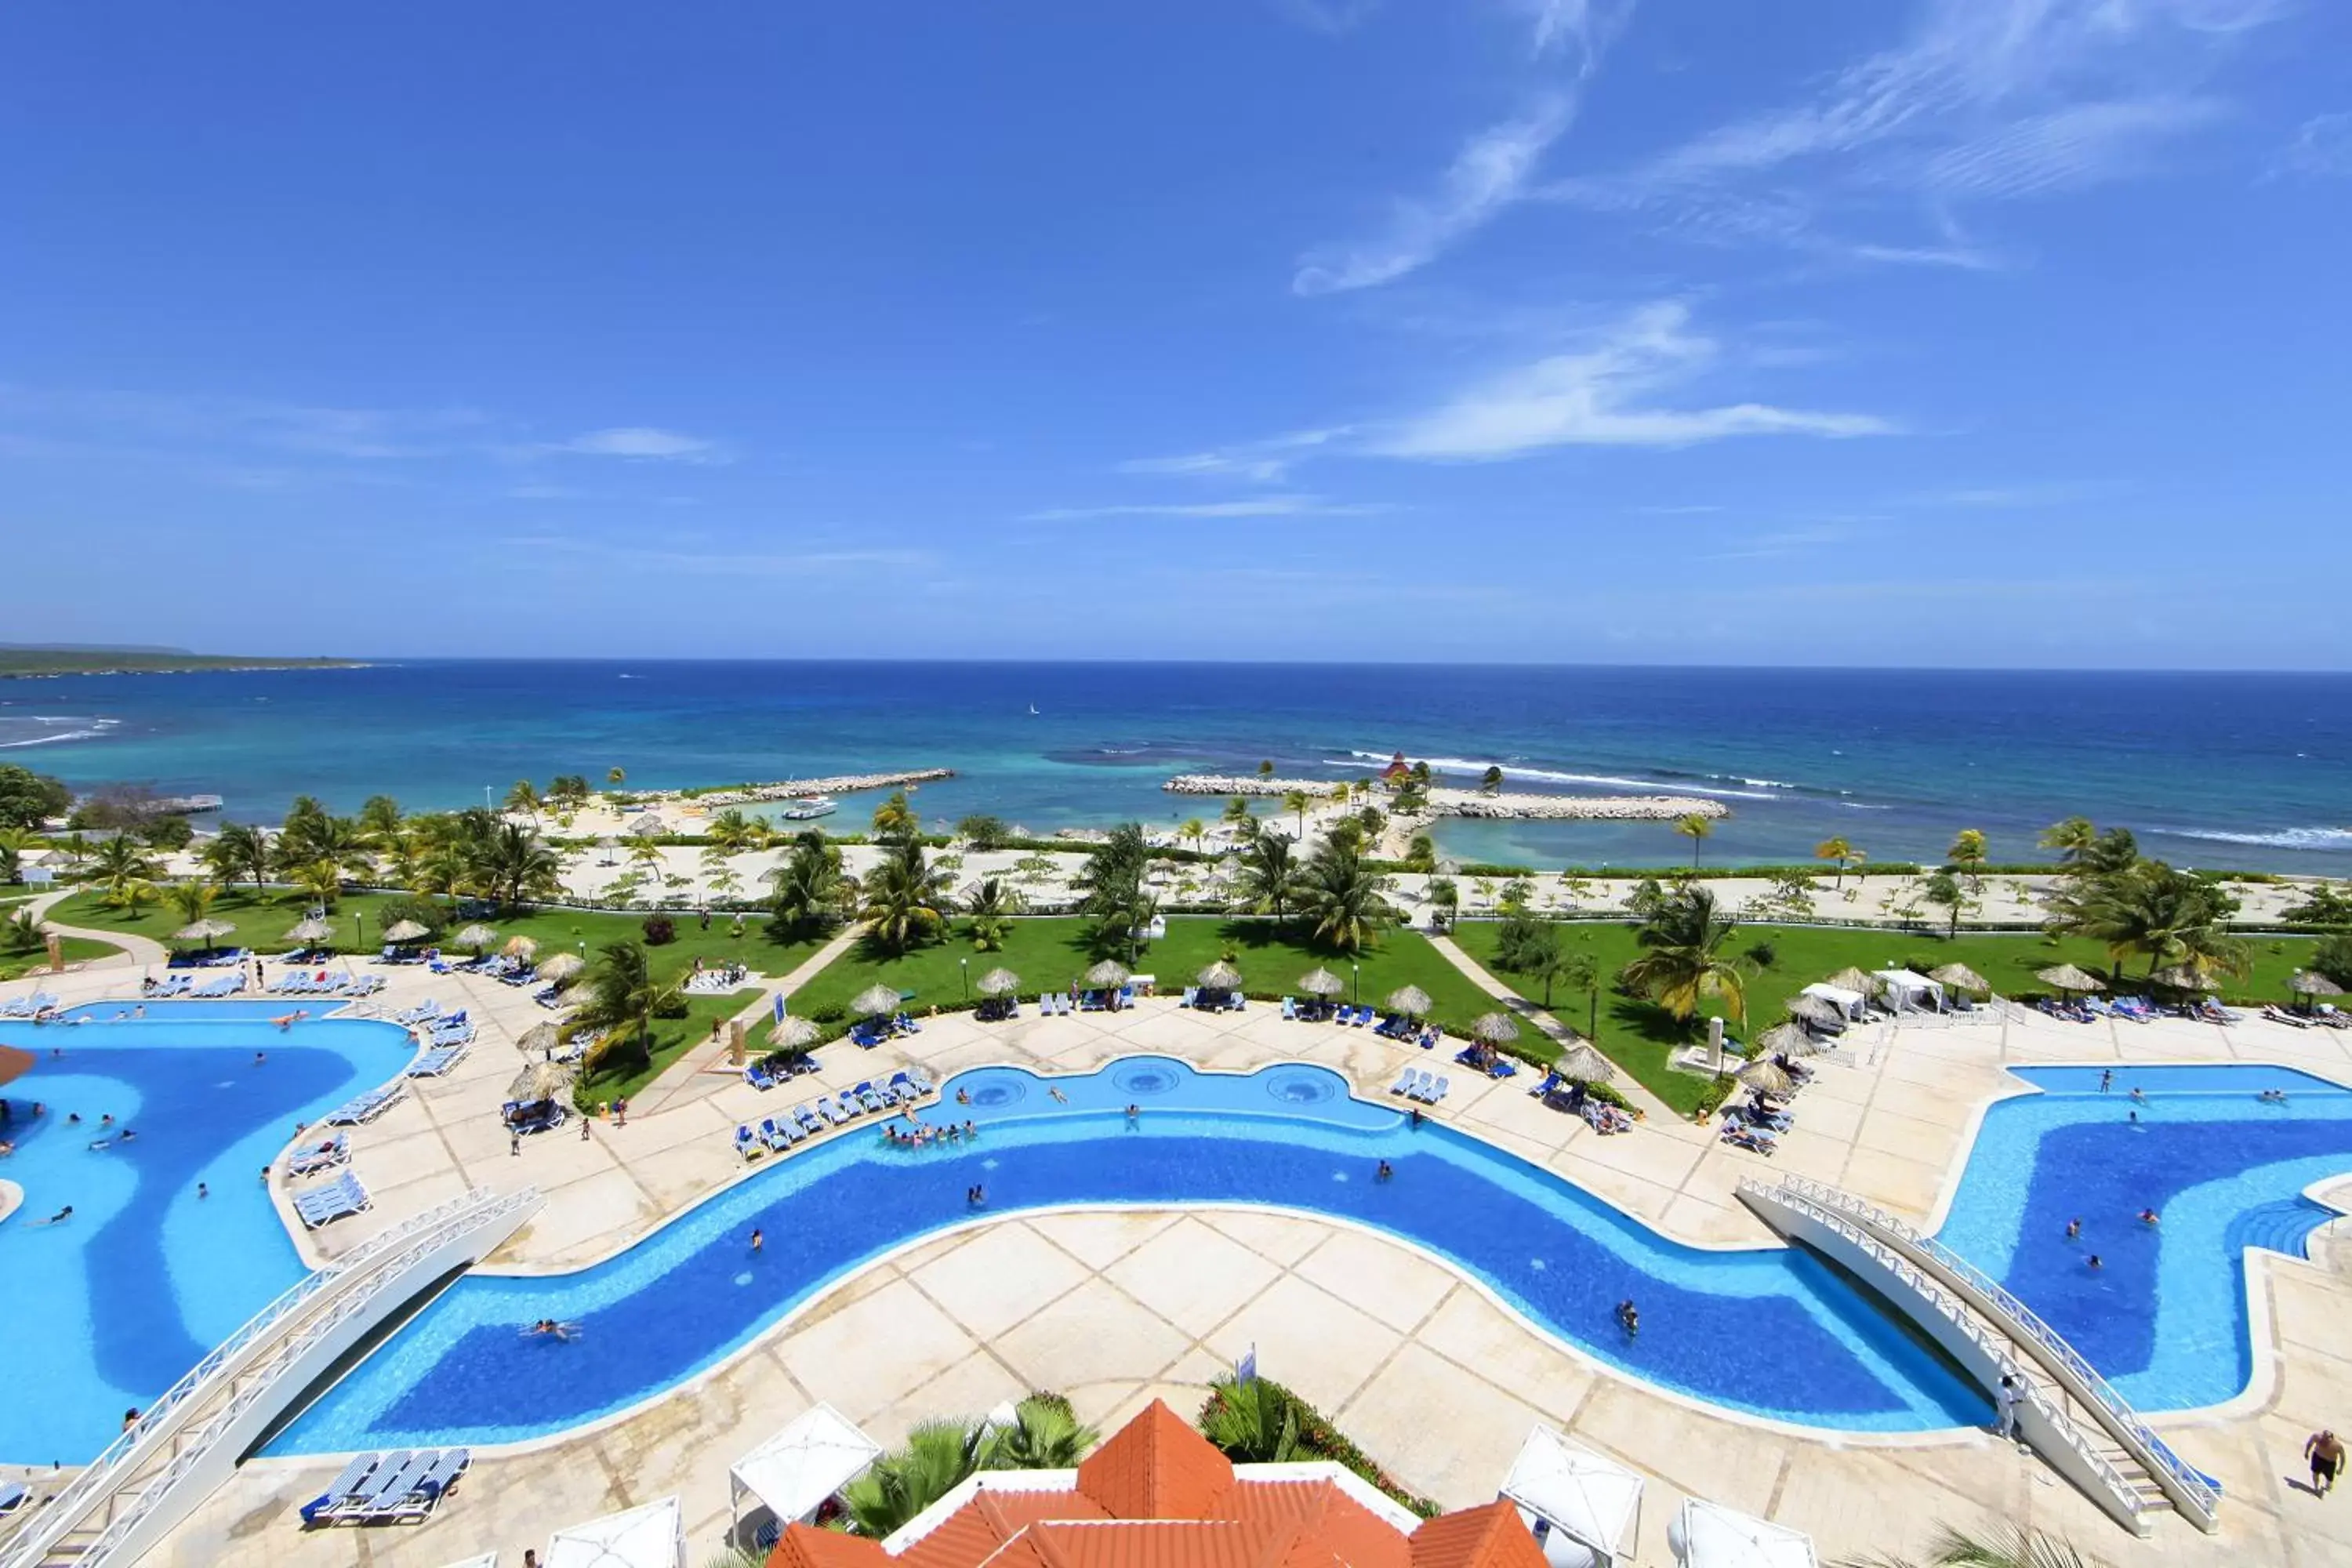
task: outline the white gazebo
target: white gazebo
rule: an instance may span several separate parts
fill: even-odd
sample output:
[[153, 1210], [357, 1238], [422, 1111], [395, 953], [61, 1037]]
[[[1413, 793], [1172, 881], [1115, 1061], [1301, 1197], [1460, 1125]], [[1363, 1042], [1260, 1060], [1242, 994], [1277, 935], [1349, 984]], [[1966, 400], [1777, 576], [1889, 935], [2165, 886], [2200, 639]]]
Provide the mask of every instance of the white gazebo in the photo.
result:
[[1881, 984], [1881, 993], [1886, 1005], [1893, 1011], [1942, 1011], [1945, 1004], [1944, 989], [1940, 983], [1906, 969], [1889, 969], [1877, 972], [1872, 977]]
[[1690, 1498], [1669, 1525], [1669, 1542], [1676, 1559], [1685, 1568], [1817, 1568], [1817, 1557], [1809, 1535], [1697, 1498]]
[[1862, 1022], [1865, 1016], [1867, 999], [1862, 993], [1824, 983], [1813, 983], [1803, 987], [1801, 994], [1816, 998], [1836, 1008], [1851, 1022]]
[[1636, 1551], [1643, 1479], [1633, 1469], [1576, 1444], [1550, 1426], [1535, 1425], [1499, 1489], [1499, 1497], [1517, 1505], [1553, 1568], [1610, 1568], [1631, 1560]]
[[551, 1538], [544, 1568], [684, 1568], [682, 1514], [678, 1496], [674, 1496], [558, 1531]]
[[882, 1455], [882, 1447], [830, 1405], [820, 1402], [736, 1462], [730, 1469], [730, 1511], [740, 1520], [747, 1493], [767, 1508], [780, 1526], [797, 1521], [813, 1522], [821, 1507]]

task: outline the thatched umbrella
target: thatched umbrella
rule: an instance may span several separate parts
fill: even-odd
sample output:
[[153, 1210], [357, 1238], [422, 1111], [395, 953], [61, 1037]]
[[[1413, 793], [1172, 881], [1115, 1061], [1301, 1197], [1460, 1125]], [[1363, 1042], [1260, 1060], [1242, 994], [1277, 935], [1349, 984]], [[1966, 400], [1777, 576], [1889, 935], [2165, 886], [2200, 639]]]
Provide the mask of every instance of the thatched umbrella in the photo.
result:
[[1472, 1025], [1472, 1034], [1477, 1040], [1492, 1045], [1497, 1045], [1516, 1040], [1519, 1033], [1518, 1025], [1509, 1016], [1497, 1012], [1491, 1012], [1479, 1016]]
[[334, 929], [332, 923], [324, 918], [306, 918], [285, 932], [287, 941], [301, 945], [310, 945], [331, 940]]
[[632, 837], [650, 837], [666, 835], [669, 830], [666, 822], [658, 815], [648, 812], [629, 820], [625, 830]]
[[402, 920], [383, 932], [385, 942], [393, 943], [404, 943], [423, 939], [430, 934], [429, 928], [415, 920]]
[[771, 1040], [775, 1047], [784, 1049], [795, 1049], [814, 1044], [821, 1033], [812, 1021], [795, 1015], [789, 1015], [775, 1025], [771, 1032]]
[[1991, 988], [1989, 981], [1966, 965], [1956, 962], [1940, 966], [1931, 971], [1928, 977], [1949, 988], [1980, 995], [1990, 995]]
[[1021, 977], [1007, 968], [996, 967], [984, 973], [977, 983], [977, 988], [983, 996], [999, 997], [1018, 993]]
[[1202, 969], [1196, 976], [1197, 983], [1202, 987], [1227, 991], [1238, 989], [1243, 982], [1243, 976], [1238, 968], [1227, 962], [1220, 960]]
[[1588, 1083], [1609, 1082], [1614, 1078], [1616, 1070], [1613, 1064], [1591, 1045], [1580, 1043], [1567, 1049], [1550, 1069], [1562, 1079]]
[[561, 1039], [561, 1029], [553, 1022], [541, 1022], [526, 1030], [516, 1041], [518, 1050], [526, 1055], [551, 1051]]
[[535, 940], [526, 936], [518, 935], [509, 939], [503, 946], [502, 952], [509, 956], [527, 960], [536, 955], [539, 944]]
[[2209, 977], [2185, 965], [2175, 965], [2156, 972], [2150, 978], [2156, 984], [2168, 988], [2183, 991], [2210, 991], [2217, 989], [2217, 983]]
[[1791, 1018], [1807, 1025], [1827, 1028], [1840, 1028], [1850, 1021], [1845, 1014], [1834, 1005], [1821, 997], [1800, 994], [1790, 998], [1787, 1004], [1787, 1010]]
[[513, 1101], [530, 1101], [554, 1099], [568, 1092], [577, 1077], [577, 1069], [570, 1063], [541, 1061], [528, 1065], [509, 1086], [507, 1099]]
[[233, 932], [236, 929], [233, 922], [206, 917], [173, 931], [173, 940], [189, 941], [206, 941]]
[[452, 940], [453, 945], [470, 948], [478, 952], [485, 952], [498, 942], [498, 934], [494, 929], [485, 924], [474, 923], [463, 928]]
[[1087, 986], [1097, 989], [1112, 989], [1125, 984], [1131, 976], [1131, 972], [1123, 965], [1112, 960], [1103, 960], [1087, 970], [1083, 978]]
[[1409, 1017], [1419, 1018], [1426, 1016], [1433, 1005], [1428, 994], [1418, 987], [1408, 984], [1390, 994], [1386, 1000], [1387, 1006], [1392, 1011]]
[[2061, 992], [2100, 992], [2107, 989], [2104, 982], [2072, 963], [2065, 963], [2038, 972], [2037, 978]]
[[1300, 990], [1313, 995], [1327, 997], [1338, 995], [1347, 989], [1347, 983], [1328, 969], [1318, 966], [1301, 976], [1297, 984]]
[[1835, 988], [1853, 992], [1867, 997], [1874, 995], [1879, 988], [1877, 981], [1871, 975], [1855, 966], [1849, 966], [1829, 977], [1825, 983]]
[[1735, 1075], [1738, 1080], [1750, 1089], [1760, 1090], [1767, 1094], [1785, 1096], [1792, 1091], [1795, 1084], [1790, 1074], [1769, 1058], [1759, 1058], [1740, 1068]]
[[2343, 988], [2324, 975], [2311, 970], [2298, 970], [2292, 974], [2287, 982], [2289, 989], [2297, 994], [2309, 997], [2343, 994]]
[[899, 1009], [901, 999], [898, 990], [887, 985], [877, 984], [863, 990], [853, 998], [851, 1007], [853, 1013], [865, 1016], [892, 1016]]
[[552, 956], [539, 966], [539, 973], [541, 979], [553, 984], [562, 984], [576, 975], [586, 967], [586, 960], [578, 954], [560, 952]]
[[1790, 1022], [1774, 1026], [1762, 1032], [1753, 1043], [1752, 1051], [1760, 1058], [1780, 1053], [1795, 1057], [1813, 1055], [1824, 1048], [1801, 1024]]

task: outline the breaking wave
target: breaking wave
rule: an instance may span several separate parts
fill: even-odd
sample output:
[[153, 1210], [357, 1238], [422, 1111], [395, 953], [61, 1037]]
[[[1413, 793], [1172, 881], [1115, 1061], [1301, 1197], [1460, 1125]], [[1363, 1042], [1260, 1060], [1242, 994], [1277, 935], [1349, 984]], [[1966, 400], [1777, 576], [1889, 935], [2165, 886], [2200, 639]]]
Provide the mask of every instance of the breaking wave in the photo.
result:
[[12, 749], [77, 741], [103, 738], [121, 721], [109, 717], [28, 715], [0, 718], [0, 749]]
[[[1771, 784], [1773, 788], [1735, 788], [1683, 779], [1664, 779], [1580, 773], [1475, 760], [1432, 756], [1408, 759], [1425, 763], [1433, 773], [1482, 777], [1489, 766], [1499, 766], [1505, 778], [1548, 784], [1594, 785], [1652, 792], [1694, 794], [1727, 798], [1764, 800], [1779, 798], [1779, 791], [1795, 788], [1767, 780], [1738, 780], [1742, 784]], [[1347, 758], [1327, 762], [1326, 766], [1352, 767], [1361, 761], [1388, 762], [1388, 754], [1351, 750]], [[1710, 778], [1727, 778], [1732, 775], [1706, 775]]]
[[2352, 847], [2352, 827], [2298, 827], [2268, 832], [2237, 832], [2215, 829], [2158, 829], [2167, 836], [2248, 846], [2309, 850], [2336, 850]]

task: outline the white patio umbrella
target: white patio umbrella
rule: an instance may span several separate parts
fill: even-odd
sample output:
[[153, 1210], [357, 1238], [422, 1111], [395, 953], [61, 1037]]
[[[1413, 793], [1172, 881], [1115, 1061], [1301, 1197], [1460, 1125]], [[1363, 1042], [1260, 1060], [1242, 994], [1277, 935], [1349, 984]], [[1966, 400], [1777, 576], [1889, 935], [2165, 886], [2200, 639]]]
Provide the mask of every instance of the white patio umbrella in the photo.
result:
[[813, 1521], [818, 1510], [847, 1484], [864, 1473], [884, 1451], [881, 1445], [828, 1405], [819, 1404], [803, 1414], [730, 1467], [730, 1500], [739, 1515], [746, 1495], [757, 1498], [781, 1524]]
[[1517, 1506], [1532, 1529], [1540, 1526], [1539, 1539], [1550, 1563], [1563, 1563], [1550, 1536], [1561, 1535], [1581, 1549], [1586, 1561], [1610, 1567], [1634, 1555], [1635, 1544], [1628, 1537], [1637, 1533], [1643, 1480], [1636, 1471], [1574, 1443], [1552, 1426], [1534, 1426], [1498, 1490], [1501, 1497]]
[[1689, 1498], [1669, 1526], [1669, 1543], [1683, 1568], [1816, 1568], [1817, 1559], [1810, 1536], [1697, 1498]]
[[560, 1530], [551, 1535], [544, 1568], [684, 1568], [681, 1501], [674, 1495], [658, 1501]]

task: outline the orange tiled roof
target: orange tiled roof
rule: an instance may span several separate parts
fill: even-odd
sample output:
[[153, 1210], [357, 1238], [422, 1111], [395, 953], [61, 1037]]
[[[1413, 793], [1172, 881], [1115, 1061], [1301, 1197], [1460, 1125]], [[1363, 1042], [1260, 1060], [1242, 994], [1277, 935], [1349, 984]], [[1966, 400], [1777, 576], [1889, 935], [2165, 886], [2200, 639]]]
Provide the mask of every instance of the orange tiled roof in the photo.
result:
[[877, 1541], [795, 1522], [785, 1529], [767, 1562], [767, 1568], [886, 1568], [891, 1561]]
[[1328, 1480], [1266, 1481], [1241, 1479], [1220, 1500], [1211, 1517], [1279, 1521], [1297, 1523], [1321, 1542], [1348, 1568], [1410, 1568], [1410, 1552], [1405, 1539], [1393, 1526], [1346, 1495], [1339, 1487]]
[[1422, 1522], [1410, 1538], [1410, 1568], [1547, 1568], [1547, 1560], [1513, 1504], [1500, 1500]]
[[983, 1488], [968, 1502], [910, 1545], [897, 1559], [901, 1568], [970, 1568], [988, 1559], [1029, 1524], [1045, 1520], [1100, 1520], [1107, 1517], [1099, 1504], [1076, 1490], [1036, 1490]]
[[1234, 1484], [1232, 1461], [1158, 1399], [1078, 1465], [1077, 1488], [1114, 1518], [1125, 1520], [1200, 1520], [1207, 1515], [1220, 1496]]

